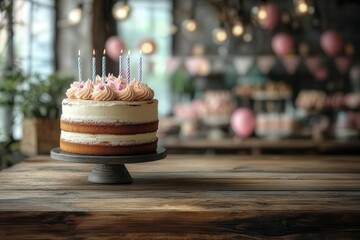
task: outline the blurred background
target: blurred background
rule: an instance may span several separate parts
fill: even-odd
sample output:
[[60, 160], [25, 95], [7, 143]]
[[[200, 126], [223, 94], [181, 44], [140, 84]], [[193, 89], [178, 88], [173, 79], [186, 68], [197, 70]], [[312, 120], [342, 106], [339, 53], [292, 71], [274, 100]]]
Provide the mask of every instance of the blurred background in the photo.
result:
[[91, 61], [94, 49], [97, 63], [97, 73], [101, 72], [101, 57], [104, 48], [107, 56], [107, 72], [118, 76], [119, 70], [118, 55], [131, 49], [131, 75], [137, 77], [139, 50], [143, 53], [143, 80], [155, 90], [155, 95], [159, 102], [160, 127], [159, 132], [160, 144], [166, 146], [170, 152], [252, 154], [281, 153], [310, 153], [329, 154], [336, 153], [359, 154], [360, 106], [360, 31], [360, 2], [353, 0], [195, 0], [76, 0], [1, 0], [0, 6], [0, 134], [1, 169], [12, 164], [25, 155], [47, 154], [50, 149], [58, 145], [60, 106], [66, 90], [72, 81], [78, 78], [77, 60], [80, 49], [84, 78], [91, 78]]

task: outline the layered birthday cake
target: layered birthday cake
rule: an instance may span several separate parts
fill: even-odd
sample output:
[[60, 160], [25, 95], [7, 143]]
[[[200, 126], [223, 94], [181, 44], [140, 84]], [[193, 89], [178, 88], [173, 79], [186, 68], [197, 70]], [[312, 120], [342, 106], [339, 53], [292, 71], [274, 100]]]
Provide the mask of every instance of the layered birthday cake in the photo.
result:
[[62, 151], [76, 154], [91, 155], [126, 155], [143, 154], [155, 152], [157, 147], [158, 111], [158, 102], [154, 97], [154, 93], [152, 89], [142, 82], [135, 80], [128, 82], [123, 79], [110, 75], [104, 80], [97, 76], [95, 81], [90, 80], [84, 81], [80, 81], [72, 83], [66, 93], [67, 98], [62, 101], [61, 129], [60, 146]]

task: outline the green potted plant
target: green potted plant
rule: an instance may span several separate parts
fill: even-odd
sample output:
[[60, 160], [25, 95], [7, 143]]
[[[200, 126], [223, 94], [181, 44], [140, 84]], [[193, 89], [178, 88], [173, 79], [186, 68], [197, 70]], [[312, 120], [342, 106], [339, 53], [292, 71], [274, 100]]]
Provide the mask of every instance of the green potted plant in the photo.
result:
[[58, 73], [54, 73], [46, 78], [36, 75], [24, 85], [21, 91], [19, 91], [17, 101], [23, 113], [23, 137], [21, 141], [21, 151], [27, 155], [42, 154], [48, 154], [51, 149], [59, 145], [60, 131], [60, 126], [61, 100], [65, 97], [64, 93], [72, 78], [63, 76]]
[[18, 91], [20, 85], [28, 78], [18, 70], [13, 70], [5, 68], [1, 70], [0, 77], [0, 170], [5, 168], [14, 164], [14, 153], [18, 151], [19, 147], [18, 141], [14, 139], [13, 132], [13, 114], [15, 106], [15, 101]]
[[11, 141], [15, 141], [12, 134], [13, 118], [13, 113], [15, 104], [15, 100], [18, 93], [19, 88], [22, 84], [27, 78], [21, 71], [17, 70], [13, 70], [3, 69], [0, 75], [0, 114], [1, 118], [0, 120], [1, 124], [0, 129], [0, 141], [4, 140]]

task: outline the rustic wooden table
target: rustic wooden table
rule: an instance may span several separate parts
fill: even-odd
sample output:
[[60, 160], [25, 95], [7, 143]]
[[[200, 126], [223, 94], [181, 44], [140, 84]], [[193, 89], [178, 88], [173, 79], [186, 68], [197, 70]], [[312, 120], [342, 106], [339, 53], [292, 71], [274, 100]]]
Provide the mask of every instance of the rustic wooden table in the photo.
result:
[[0, 239], [21, 239], [25, 238], [48, 239], [68, 238], [85, 239], [100, 237], [109, 237], [115, 239], [191, 239], [239, 239], [271, 237], [278, 239], [282, 237], [309, 239], [317, 238], [336, 239], [340, 238], [353, 239], [360, 239], [360, 157], [290, 156], [214, 156], [170, 155], [166, 159], [156, 162], [127, 165], [134, 178], [134, 183], [130, 185], [100, 185], [89, 183], [86, 178], [93, 165], [70, 163], [52, 160], [48, 157], [34, 157], [0, 173]]

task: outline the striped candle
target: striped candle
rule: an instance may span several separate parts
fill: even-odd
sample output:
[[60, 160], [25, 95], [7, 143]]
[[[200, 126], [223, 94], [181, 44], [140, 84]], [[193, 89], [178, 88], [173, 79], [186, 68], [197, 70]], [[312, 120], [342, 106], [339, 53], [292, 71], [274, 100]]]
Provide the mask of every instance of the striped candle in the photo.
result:
[[139, 64], [138, 69], [138, 81], [141, 82], [142, 82], [142, 51], [140, 50]]
[[103, 83], [105, 83], [106, 71], [106, 55], [105, 57], [106, 52], [104, 48], [103, 52], [102, 63], [102, 79]]
[[128, 51], [127, 60], [127, 66], [126, 79], [128, 84], [130, 84], [130, 50]]
[[80, 53], [80, 49], [78, 52], [78, 77], [79, 83], [82, 79], [82, 71], [81, 62]]
[[119, 56], [119, 78], [123, 77], [122, 76], [122, 56], [123, 50], [122, 48], [121, 53]]
[[96, 74], [96, 63], [95, 54], [95, 50], [93, 49], [92, 65], [92, 81], [95, 82]]

